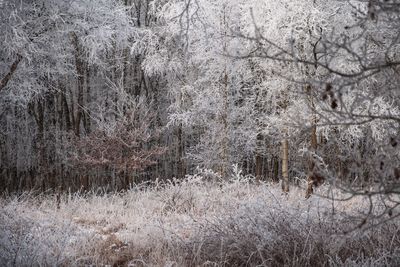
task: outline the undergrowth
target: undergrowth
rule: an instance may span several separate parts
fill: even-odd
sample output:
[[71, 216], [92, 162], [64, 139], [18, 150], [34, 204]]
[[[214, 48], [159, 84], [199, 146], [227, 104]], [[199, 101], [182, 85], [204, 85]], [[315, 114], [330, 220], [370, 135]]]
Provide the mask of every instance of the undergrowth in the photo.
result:
[[[361, 228], [356, 227], [364, 220], [362, 213], [368, 208], [365, 199], [359, 197], [343, 202], [333, 201], [326, 197], [314, 196], [306, 200], [301, 188], [293, 188], [289, 194], [282, 194], [279, 185], [264, 183], [256, 184], [251, 177], [244, 177], [239, 172], [230, 181], [211, 182], [204, 174], [190, 176], [180, 181], [155, 182], [149, 186], [137, 185], [123, 193], [106, 194], [86, 193], [64, 194], [59, 198], [55, 195], [44, 195], [24, 194], [0, 199], [0, 266], [7, 266], [100, 266], [104, 265], [121, 266], [400, 266], [400, 222], [393, 220], [368, 229], [369, 221]], [[340, 197], [343, 193], [325, 186], [319, 189], [318, 194]]]

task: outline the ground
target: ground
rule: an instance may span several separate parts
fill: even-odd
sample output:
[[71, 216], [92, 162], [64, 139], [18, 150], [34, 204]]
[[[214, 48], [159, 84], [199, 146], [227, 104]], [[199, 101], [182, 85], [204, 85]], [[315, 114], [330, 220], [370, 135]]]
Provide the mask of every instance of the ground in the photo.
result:
[[344, 197], [344, 193], [326, 185], [317, 190], [317, 194], [308, 199], [304, 199], [304, 189], [294, 188], [287, 194], [282, 193], [279, 185], [266, 183], [256, 183], [250, 178], [239, 175], [230, 181], [218, 182], [208, 181], [201, 175], [189, 176], [182, 181], [155, 182], [152, 186], [138, 185], [123, 193], [104, 194], [100, 192], [62, 193], [58, 201], [57, 194], [38, 194], [29, 193], [0, 199], [0, 266], [82, 266], [86, 265], [141, 266], [340, 266], [400, 266], [400, 222], [395, 220], [370, 228], [357, 228], [364, 219], [363, 214], [368, 208], [368, 202], [360, 196], [344, 202], [334, 201], [326, 196]]

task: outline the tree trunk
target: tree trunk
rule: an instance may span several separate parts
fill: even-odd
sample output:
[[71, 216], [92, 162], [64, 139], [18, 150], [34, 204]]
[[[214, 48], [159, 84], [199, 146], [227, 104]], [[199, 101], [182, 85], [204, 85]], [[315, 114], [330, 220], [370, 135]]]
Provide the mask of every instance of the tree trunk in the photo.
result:
[[289, 184], [288, 165], [288, 138], [287, 140], [286, 138], [282, 140], [282, 182], [282, 189], [285, 193], [289, 192]]
[[263, 168], [262, 163], [263, 161], [261, 155], [257, 153], [256, 157], [256, 161], [255, 174], [257, 183], [259, 183], [262, 178], [262, 166]]
[[[222, 92], [223, 102], [222, 123], [223, 129], [222, 148], [222, 152], [221, 175], [223, 179], [227, 179], [227, 169], [229, 164], [228, 153], [229, 142], [228, 135], [228, 77], [227, 66], [228, 64], [225, 58], [225, 64], [223, 77]], [[223, 32], [224, 36], [223, 43], [223, 47], [224, 53], [227, 53], [227, 30], [228, 24], [227, 26], [226, 10], [224, 10], [223, 17]]]
[[[309, 160], [309, 171], [307, 179], [307, 183], [306, 198], [309, 198], [313, 192], [313, 189], [315, 181], [314, 181], [317, 176], [315, 172], [315, 163], [313, 158], [313, 154], [316, 152], [318, 143], [317, 138], [317, 116], [316, 118], [314, 99], [312, 93], [312, 88], [309, 84], [306, 87], [306, 92], [309, 96], [310, 105], [312, 110], [311, 127], [310, 146], [310, 150], [311, 154]], [[306, 74], [309, 75], [308, 71], [306, 69]]]
[[45, 180], [46, 164], [45, 152], [44, 137], [44, 111], [43, 104], [40, 100], [36, 103], [31, 106], [31, 112], [34, 117], [37, 127], [37, 134], [35, 139], [35, 143], [37, 155], [37, 167], [39, 178], [35, 184], [35, 188], [36, 188], [41, 186], [45, 188], [45, 183], [44, 178]]
[[221, 175], [223, 179], [227, 179], [227, 169], [229, 164], [228, 161], [228, 142], [229, 144], [228, 135], [228, 83], [228, 76], [226, 72], [226, 70], [224, 75], [223, 94], [223, 105], [222, 124], [223, 128], [222, 149], [222, 156], [221, 171]]
[[177, 169], [178, 178], [182, 178], [185, 177], [186, 173], [183, 157], [184, 157], [184, 143], [183, 138], [182, 123], [178, 128], [178, 134], [177, 132], [178, 138], [178, 161], [178, 171]]
[[[309, 198], [313, 192], [314, 181], [313, 176], [314, 178], [314, 172], [315, 164], [313, 159], [313, 155], [311, 155], [309, 159], [309, 172], [307, 180], [307, 187], [306, 194], [306, 198]], [[311, 153], [315, 153], [317, 148], [317, 128], [315, 122], [315, 116], [314, 114], [313, 123], [313, 124], [311, 128]]]
[[257, 145], [255, 164], [255, 175], [257, 183], [259, 183], [261, 179], [262, 181], [263, 171], [263, 165], [264, 159], [262, 155], [261, 154], [261, 147], [263, 144], [263, 136], [260, 134], [258, 134], [257, 137], [257, 142], [256, 147]]
[[[90, 76], [90, 67], [88, 63], [87, 62], [85, 70], [86, 94], [86, 98], [85, 103], [90, 103], [91, 101], [91, 95]], [[87, 110], [84, 114], [84, 119], [83, 121], [84, 127], [86, 134], [89, 134], [91, 130], [91, 123], [90, 112], [88, 111]]]
[[77, 75], [78, 82], [77, 103], [76, 114], [74, 122], [75, 122], [74, 129], [75, 135], [79, 137], [80, 135], [80, 126], [83, 114], [83, 112], [82, 107], [83, 109], [84, 79], [85, 71], [84, 64], [82, 58], [82, 52], [80, 47], [78, 38], [75, 32], [71, 32], [71, 41], [73, 45], [74, 48], [75, 64]]
[[272, 174], [271, 172], [272, 180], [275, 183], [279, 183], [279, 166], [280, 160], [279, 162], [279, 157], [273, 156], [271, 160], [271, 166]]

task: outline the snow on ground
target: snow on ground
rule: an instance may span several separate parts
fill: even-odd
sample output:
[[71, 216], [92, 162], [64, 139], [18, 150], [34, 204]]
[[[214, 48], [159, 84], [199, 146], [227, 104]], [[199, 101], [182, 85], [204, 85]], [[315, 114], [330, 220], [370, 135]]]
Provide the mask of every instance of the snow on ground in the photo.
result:
[[[142, 266], [285, 266], [351, 265], [363, 266], [400, 265], [400, 223], [395, 220], [369, 230], [354, 230], [346, 235], [342, 234], [352, 229], [363, 219], [361, 215], [368, 207], [368, 202], [360, 196], [344, 203], [314, 196], [306, 200], [302, 189], [294, 187], [288, 195], [282, 194], [279, 184], [258, 184], [244, 177], [221, 183], [206, 182], [201, 176], [191, 176], [182, 181], [156, 182], [150, 187], [137, 185], [125, 193], [105, 194], [62, 194], [58, 209], [56, 196], [27, 194], [0, 200], [0, 266], [77, 266], [87, 265]], [[322, 187], [318, 193], [331, 194], [330, 188]], [[344, 196], [340, 192], [334, 191], [335, 197]]]

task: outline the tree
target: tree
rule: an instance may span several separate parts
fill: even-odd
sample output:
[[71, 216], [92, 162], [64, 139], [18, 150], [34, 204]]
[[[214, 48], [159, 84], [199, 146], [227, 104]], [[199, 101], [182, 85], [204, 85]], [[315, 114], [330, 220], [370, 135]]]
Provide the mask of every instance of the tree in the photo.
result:
[[[76, 136], [84, 137], [95, 129], [95, 124], [91, 126], [92, 118], [91, 111], [95, 110], [96, 104], [115, 107], [111, 100], [116, 100], [116, 90], [109, 90], [109, 79], [118, 84], [120, 78], [127, 80], [128, 68], [120, 59], [119, 55], [129, 53], [133, 37], [137, 32], [128, 9], [118, 1], [109, 0], [99, 1], [64, 2], [50, 0], [32, 1], [24, 0], [17, 4], [12, 1], [2, 1], [0, 30], [3, 48], [0, 52], [0, 56], [6, 60], [0, 62], [0, 76], [2, 83], [2, 89], [0, 93], [0, 122], [2, 130], [0, 146], [1, 154], [2, 186], [15, 189], [38, 187], [44, 188], [76, 184], [73, 180], [77, 177], [87, 175], [74, 172], [66, 156], [69, 148], [70, 131], [73, 130]], [[10, 149], [12, 143], [19, 149]], [[125, 89], [130, 86], [125, 82]]]
[[[242, 2], [222, 1], [218, 2], [208, 1], [196, 1], [187, 6], [184, 2], [178, 1], [174, 4], [170, 2], [163, 11], [169, 28], [177, 34], [184, 36], [184, 58], [179, 61], [185, 67], [176, 77], [170, 81], [170, 87], [177, 100], [171, 107], [170, 124], [181, 124], [193, 140], [187, 149], [188, 158], [193, 165], [199, 165], [219, 171], [222, 177], [226, 178], [233, 163], [243, 160], [253, 148], [256, 142], [256, 129], [252, 127], [254, 122], [250, 112], [254, 104], [251, 100], [254, 96], [249, 87], [252, 78], [251, 69], [251, 62], [244, 61], [226, 57], [227, 53], [234, 53], [242, 48], [236, 40], [230, 36], [232, 27], [239, 29], [241, 25], [240, 18], [242, 12], [246, 7]], [[234, 152], [241, 149], [246, 154]]]
[[[133, 182], [135, 182], [135, 171], [142, 170], [155, 163], [154, 159], [164, 153], [165, 149], [157, 146], [147, 146], [151, 141], [159, 135], [159, 129], [154, 129], [153, 122], [155, 115], [150, 107], [152, 103], [147, 103], [144, 98], [133, 97], [126, 93], [123, 88], [114, 88], [118, 90], [118, 100], [115, 107], [108, 110], [98, 110], [92, 113], [97, 126], [92, 133], [78, 140], [72, 139], [72, 145], [73, 147], [71, 157], [75, 164], [79, 168], [112, 168], [121, 178], [121, 185], [114, 187], [122, 189], [126, 188]], [[113, 116], [110, 116], [110, 110]], [[116, 184], [116, 180], [112, 183]]]
[[[312, 53], [305, 57], [303, 47], [299, 46], [295, 37], [283, 45], [264, 32], [259, 25], [255, 27], [259, 34], [255, 36], [240, 36], [257, 43], [257, 52], [248, 54], [276, 64], [283, 63], [296, 66], [300, 69], [316, 69], [315, 75], [303, 77], [281, 73], [286, 79], [294, 82], [297, 94], [311, 97], [312, 101], [306, 102], [308, 108], [316, 117], [314, 126], [297, 117], [290, 120], [291, 124], [299, 130], [313, 131], [313, 150], [306, 154], [312, 156], [313, 166], [310, 182], [314, 184], [323, 178], [342, 187], [343, 190], [350, 192], [352, 196], [364, 195], [371, 199], [376, 195], [382, 195], [386, 208], [378, 216], [385, 214], [392, 214], [393, 209], [399, 205], [392, 197], [398, 193], [398, 168], [399, 156], [397, 147], [399, 131], [399, 94], [396, 76], [398, 64], [398, 23], [399, 19], [398, 4], [392, 1], [351, 1], [345, 2], [329, 3], [324, 10], [328, 11], [335, 7], [336, 16], [325, 16], [333, 27], [328, 27], [318, 31], [310, 31], [309, 39], [313, 40]], [[321, 134], [323, 146], [315, 150], [315, 127], [317, 127], [317, 135]], [[314, 0], [321, 8], [323, 3]], [[372, 215], [372, 206], [368, 215]], [[310, 88], [306, 92], [303, 88]]]

